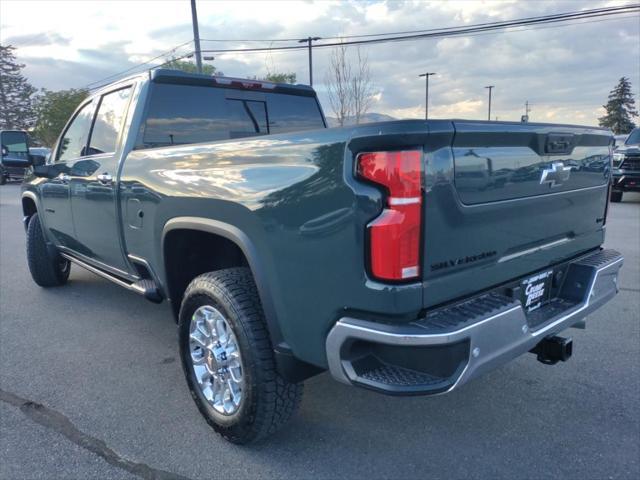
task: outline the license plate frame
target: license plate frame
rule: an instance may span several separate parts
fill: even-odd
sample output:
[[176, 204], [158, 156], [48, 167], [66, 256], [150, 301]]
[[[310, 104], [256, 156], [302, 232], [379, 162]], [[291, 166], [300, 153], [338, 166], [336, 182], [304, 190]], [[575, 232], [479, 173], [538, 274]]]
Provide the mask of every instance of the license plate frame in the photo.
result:
[[543, 271], [521, 281], [521, 299], [522, 305], [526, 313], [529, 313], [541, 307], [550, 297], [551, 283], [553, 276], [553, 270]]

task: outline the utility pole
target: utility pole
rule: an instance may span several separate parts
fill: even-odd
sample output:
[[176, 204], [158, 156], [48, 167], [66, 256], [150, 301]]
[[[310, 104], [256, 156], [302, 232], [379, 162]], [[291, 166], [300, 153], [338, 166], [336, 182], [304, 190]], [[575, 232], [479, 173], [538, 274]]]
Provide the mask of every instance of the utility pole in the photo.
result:
[[428, 120], [428, 111], [429, 89], [429, 77], [436, 74], [435, 72], [425, 72], [427, 73], [420, 74], [419, 77], [425, 77], [425, 84], [426, 88], [425, 93], [425, 119]]
[[191, 8], [193, 29], [194, 41], [196, 62], [198, 73], [202, 73], [202, 63], [200, 43], [198, 23], [196, 5], [196, 0], [191, 0]]
[[306, 37], [308, 38], [298, 40], [298, 43], [308, 43], [308, 51], [309, 73], [309, 85], [312, 86], [313, 84], [312, 60], [312, 41], [316, 41], [321, 39], [321, 37]]
[[492, 90], [494, 87], [494, 85], [489, 85], [491, 86], [485, 86], [484, 88], [488, 89], [489, 91], [488, 111], [488, 120], [491, 121], [491, 110], [492, 94]]
[[528, 103], [528, 99], [525, 103], [525, 113], [522, 117], [521, 119], [522, 123], [527, 123], [529, 120], [529, 113], [531, 110], [529, 102]]

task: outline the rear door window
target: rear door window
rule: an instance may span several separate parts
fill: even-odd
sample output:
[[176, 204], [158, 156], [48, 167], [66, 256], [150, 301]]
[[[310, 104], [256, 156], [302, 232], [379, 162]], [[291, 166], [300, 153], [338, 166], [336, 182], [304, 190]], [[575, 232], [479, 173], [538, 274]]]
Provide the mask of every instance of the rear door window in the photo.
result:
[[131, 86], [104, 95], [101, 100], [96, 116], [91, 136], [89, 153], [90, 155], [115, 152], [117, 145], [117, 139], [123, 123], [131, 90]]

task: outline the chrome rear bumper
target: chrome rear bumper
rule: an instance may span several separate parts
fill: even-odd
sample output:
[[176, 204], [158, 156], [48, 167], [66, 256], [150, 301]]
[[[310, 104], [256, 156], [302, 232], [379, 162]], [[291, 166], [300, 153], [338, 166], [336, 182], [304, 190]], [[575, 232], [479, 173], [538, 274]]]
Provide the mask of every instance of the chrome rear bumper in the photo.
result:
[[448, 392], [474, 378], [530, 350], [545, 337], [556, 334], [574, 325], [615, 296], [618, 291], [617, 279], [624, 257], [612, 250], [601, 250], [570, 263], [558, 296], [531, 315], [526, 315], [520, 301], [500, 294], [490, 293], [429, 313], [425, 318], [408, 324], [398, 325], [384, 324], [349, 317], [341, 318], [331, 330], [325, 342], [329, 367], [333, 377], [340, 381], [393, 394], [432, 394]]

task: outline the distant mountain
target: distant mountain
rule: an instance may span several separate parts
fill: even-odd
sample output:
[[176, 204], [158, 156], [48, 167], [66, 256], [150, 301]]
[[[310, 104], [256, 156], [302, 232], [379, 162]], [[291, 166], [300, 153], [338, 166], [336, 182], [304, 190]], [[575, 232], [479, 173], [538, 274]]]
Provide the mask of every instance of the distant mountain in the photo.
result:
[[[361, 119], [360, 123], [373, 123], [380, 122], [398, 120], [390, 115], [372, 112], [364, 115]], [[334, 127], [339, 126], [337, 119], [334, 117], [327, 116], [326, 119], [329, 127]], [[355, 120], [353, 117], [349, 117], [345, 123], [345, 125], [351, 125], [355, 124]]]

